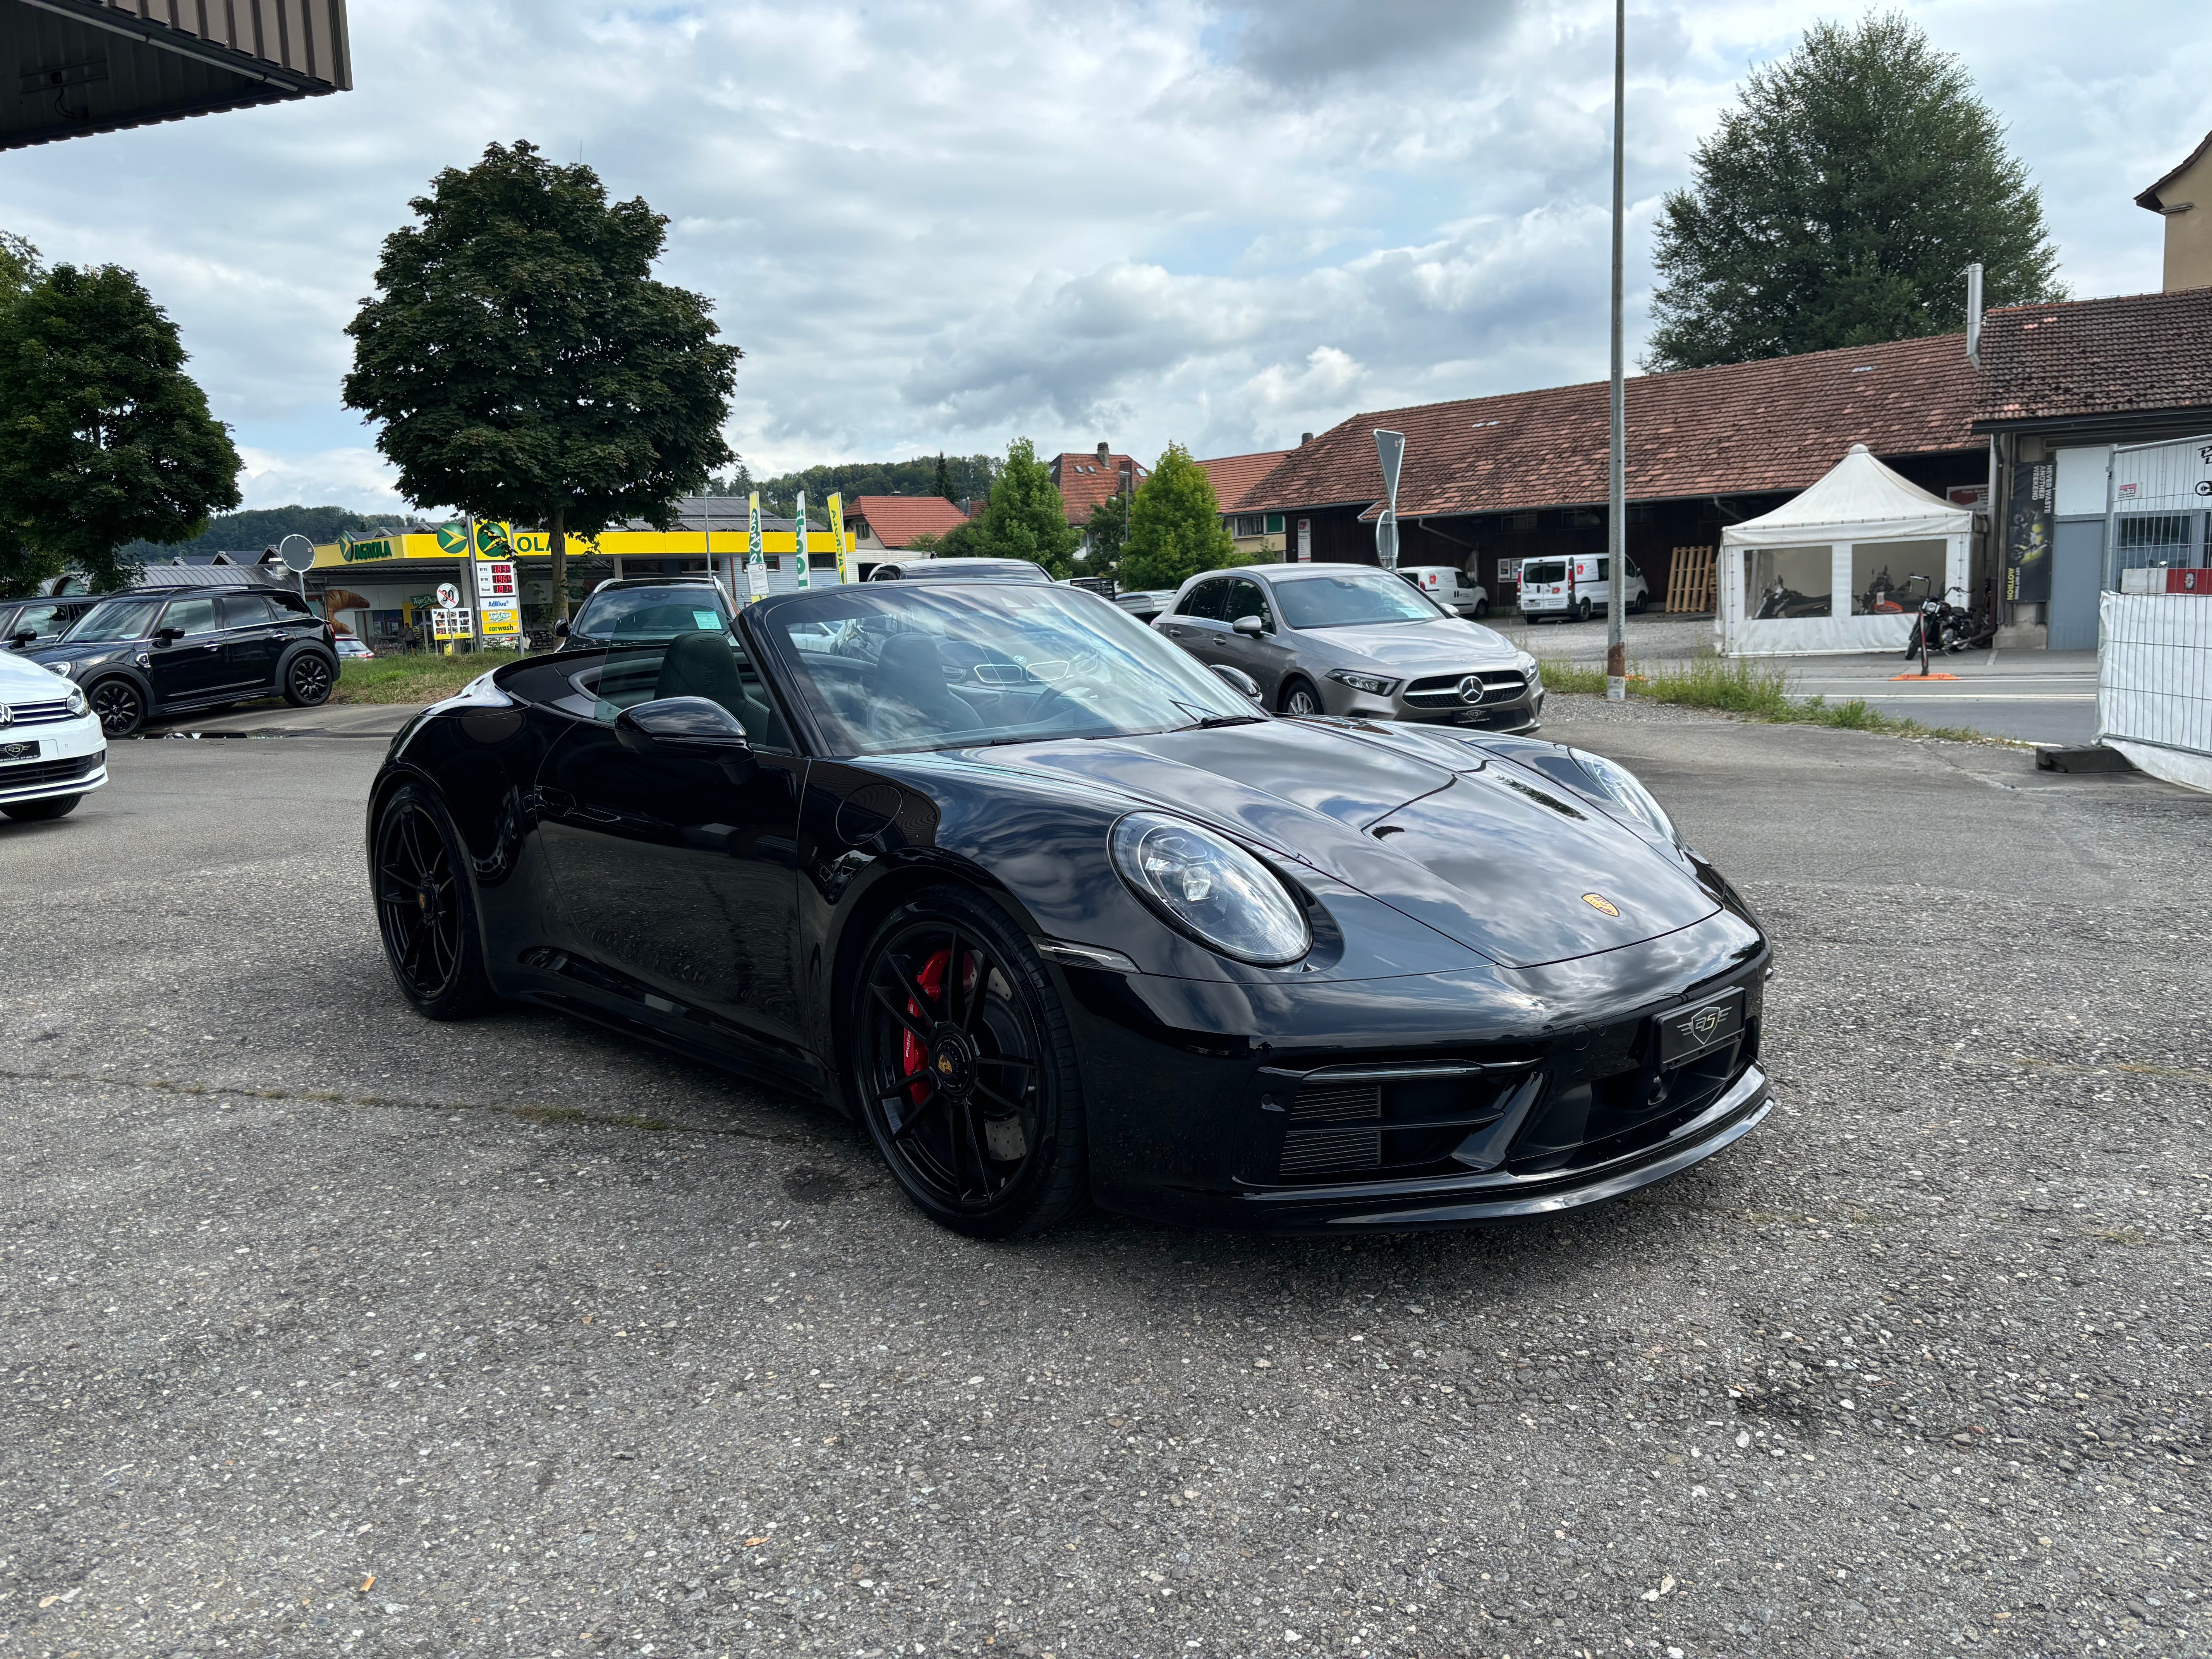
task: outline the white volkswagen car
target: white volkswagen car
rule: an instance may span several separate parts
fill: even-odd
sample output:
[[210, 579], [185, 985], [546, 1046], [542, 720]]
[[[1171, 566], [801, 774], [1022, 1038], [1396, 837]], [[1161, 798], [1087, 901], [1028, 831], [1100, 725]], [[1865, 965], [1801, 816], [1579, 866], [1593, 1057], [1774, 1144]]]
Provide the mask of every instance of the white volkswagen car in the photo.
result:
[[73, 810], [84, 793], [106, 782], [106, 742], [99, 718], [91, 712], [83, 692], [70, 681], [11, 653], [0, 653], [0, 814], [18, 822], [59, 818]]

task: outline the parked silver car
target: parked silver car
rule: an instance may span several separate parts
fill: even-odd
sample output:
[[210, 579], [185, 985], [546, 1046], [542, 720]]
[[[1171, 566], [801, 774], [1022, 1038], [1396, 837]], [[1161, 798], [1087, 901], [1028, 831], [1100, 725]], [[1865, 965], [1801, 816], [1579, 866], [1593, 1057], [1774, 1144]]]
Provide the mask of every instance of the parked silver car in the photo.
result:
[[1514, 732], [1534, 727], [1545, 695], [1536, 660], [1488, 628], [1455, 617], [1400, 577], [1378, 568], [1346, 564], [1290, 563], [1204, 574], [1186, 582], [1153, 626], [1203, 661], [1242, 671], [1259, 684], [1265, 704], [1285, 714], [1443, 722]]

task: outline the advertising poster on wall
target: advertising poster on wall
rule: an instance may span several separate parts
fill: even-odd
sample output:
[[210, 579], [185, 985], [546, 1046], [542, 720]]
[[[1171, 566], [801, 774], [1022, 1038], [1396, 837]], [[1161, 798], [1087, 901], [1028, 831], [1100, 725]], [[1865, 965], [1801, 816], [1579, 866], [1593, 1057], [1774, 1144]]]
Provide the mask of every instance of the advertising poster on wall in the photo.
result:
[[2045, 462], [2014, 465], [2008, 505], [2006, 542], [2006, 599], [2017, 604], [2045, 604], [2050, 599], [2056, 479], [2056, 465]]
[[769, 579], [765, 561], [760, 495], [756, 490], [748, 495], [748, 544], [745, 569], [748, 604], [766, 597], [769, 591]]

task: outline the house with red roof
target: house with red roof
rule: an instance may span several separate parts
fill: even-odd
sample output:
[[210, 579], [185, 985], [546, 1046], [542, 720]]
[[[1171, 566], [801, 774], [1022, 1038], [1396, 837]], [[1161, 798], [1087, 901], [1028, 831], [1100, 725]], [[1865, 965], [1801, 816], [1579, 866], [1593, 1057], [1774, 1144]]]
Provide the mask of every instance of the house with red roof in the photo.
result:
[[1282, 449], [1197, 461], [1213, 485], [1224, 524], [1230, 529], [1240, 554], [1262, 561], [1279, 558], [1285, 548], [1285, 523], [1281, 513], [1249, 513], [1241, 510], [1245, 498], [1291, 452]]
[[860, 552], [904, 550], [913, 548], [918, 537], [940, 538], [966, 520], [967, 515], [956, 503], [934, 495], [916, 496], [884, 495], [856, 495], [846, 521]]

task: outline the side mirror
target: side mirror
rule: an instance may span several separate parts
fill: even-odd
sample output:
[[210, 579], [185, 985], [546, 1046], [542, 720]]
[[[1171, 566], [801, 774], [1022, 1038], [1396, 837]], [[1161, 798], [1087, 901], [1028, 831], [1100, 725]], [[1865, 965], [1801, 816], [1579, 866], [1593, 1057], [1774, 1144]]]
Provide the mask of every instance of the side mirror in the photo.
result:
[[1259, 616], [1252, 615], [1237, 618], [1232, 625], [1234, 631], [1240, 635], [1256, 638], [1267, 631], [1264, 623]]
[[556, 622], [553, 630], [555, 637], [563, 639], [568, 638], [571, 631], [570, 625], [566, 618]]
[[678, 696], [647, 702], [620, 711], [614, 724], [617, 740], [632, 752], [686, 754], [714, 758], [750, 754], [750, 743], [741, 722], [720, 704], [702, 696]]
[[173, 627], [164, 626], [156, 631], [155, 640], [156, 644], [164, 646], [171, 644], [183, 638], [183, 630]]
[[1243, 671], [1231, 665], [1212, 665], [1214, 672], [1247, 699], [1255, 703], [1261, 702], [1262, 695], [1261, 688], [1255, 680]]
[[10, 636], [9, 642], [12, 647], [20, 647], [34, 643], [39, 636], [34, 629], [27, 629], [19, 630]]

